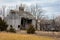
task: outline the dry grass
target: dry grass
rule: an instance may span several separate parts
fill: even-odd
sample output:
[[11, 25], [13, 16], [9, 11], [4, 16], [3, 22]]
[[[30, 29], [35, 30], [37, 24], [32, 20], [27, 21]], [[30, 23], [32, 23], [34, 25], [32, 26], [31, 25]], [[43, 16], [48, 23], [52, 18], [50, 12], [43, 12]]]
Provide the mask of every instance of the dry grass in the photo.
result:
[[30, 34], [31, 35], [25, 34], [20, 34], [10, 33], [0, 32], [0, 40], [55, 40], [53, 38], [49, 37], [42, 36], [38, 36]]

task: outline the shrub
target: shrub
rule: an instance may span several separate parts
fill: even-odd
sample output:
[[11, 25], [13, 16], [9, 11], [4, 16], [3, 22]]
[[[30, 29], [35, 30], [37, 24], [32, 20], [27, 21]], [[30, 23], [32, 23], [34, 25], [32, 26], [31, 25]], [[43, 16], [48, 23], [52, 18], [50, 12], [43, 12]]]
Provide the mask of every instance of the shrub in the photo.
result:
[[16, 33], [16, 31], [12, 26], [11, 24], [10, 27], [9, 32]]
[[8, 26], [6, 22], [4, 20], [3, 21], [1, 17], [0, 19], [0, 31], [6, 31]]
[[30, 24], [28, 30], [27, 28], [27, 33], [30, 34], [34, 34], [35, 32], [35, 27], [34, 29], [33, 25]]

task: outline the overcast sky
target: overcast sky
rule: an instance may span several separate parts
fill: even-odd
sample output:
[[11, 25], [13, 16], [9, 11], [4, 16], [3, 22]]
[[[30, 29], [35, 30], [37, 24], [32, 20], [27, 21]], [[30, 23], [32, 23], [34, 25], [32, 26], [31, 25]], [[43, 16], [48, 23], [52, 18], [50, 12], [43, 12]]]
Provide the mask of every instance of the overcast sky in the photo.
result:
[[46, 11], [45, 13], [50, 16], [55, 15], [60, 15], [60, 0], [0, 0], [0, 7], [4, 5], [6, 5], [6, 7], [10, 7], [14, 8], [16, 5], [21, 5], [19, 4], [23, 3], [29, 6], [32, 4], [32, 5], [37, 3], [38, 4], [42, 7], [42, 9]]

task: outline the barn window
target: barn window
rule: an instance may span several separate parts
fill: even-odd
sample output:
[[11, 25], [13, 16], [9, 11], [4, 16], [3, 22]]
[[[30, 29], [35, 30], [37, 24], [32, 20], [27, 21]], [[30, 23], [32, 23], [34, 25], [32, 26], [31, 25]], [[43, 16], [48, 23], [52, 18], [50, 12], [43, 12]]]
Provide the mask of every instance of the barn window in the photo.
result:
[[13, 27], [11, 24], [10, 27]]
[[20, 25], [18, 25], [18, 28], [20, 28]]

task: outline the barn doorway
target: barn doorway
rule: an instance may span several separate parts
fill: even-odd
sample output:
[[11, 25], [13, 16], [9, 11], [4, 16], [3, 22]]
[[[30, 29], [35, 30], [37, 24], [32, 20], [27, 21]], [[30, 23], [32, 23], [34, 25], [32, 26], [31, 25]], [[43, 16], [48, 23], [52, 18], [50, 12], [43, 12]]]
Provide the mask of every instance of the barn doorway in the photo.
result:
[[21, 18], [21, 29], [27, 29], [29, 24], [33, 23], [32, 22], [32, 19], [24, 18], [25, 17]]

